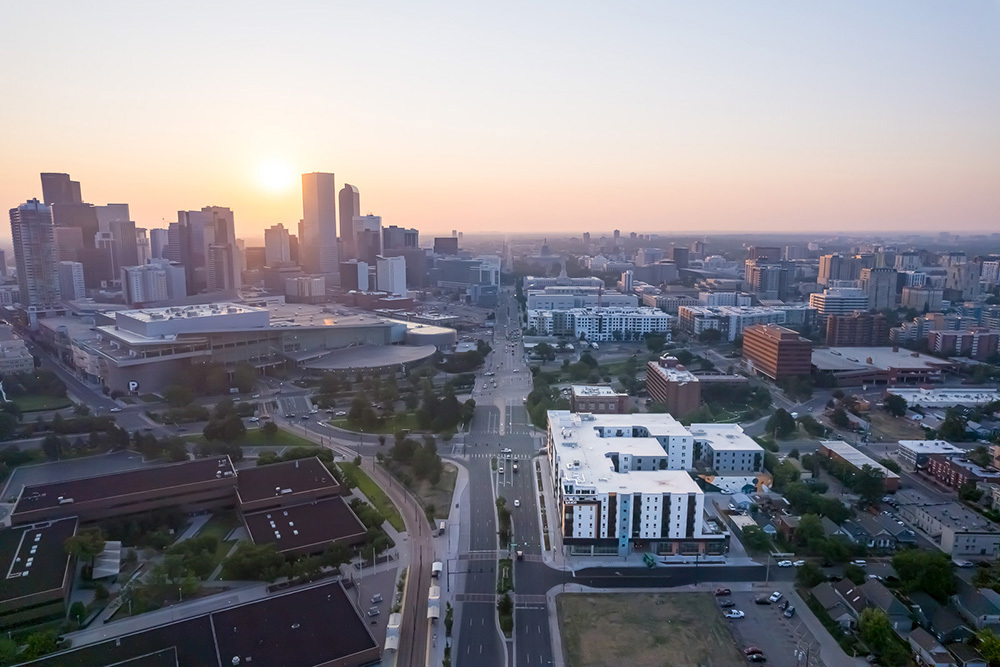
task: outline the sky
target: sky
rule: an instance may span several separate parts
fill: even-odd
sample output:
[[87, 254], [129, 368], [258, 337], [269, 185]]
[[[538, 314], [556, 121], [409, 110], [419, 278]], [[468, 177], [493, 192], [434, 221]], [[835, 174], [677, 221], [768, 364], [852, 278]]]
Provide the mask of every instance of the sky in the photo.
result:
[[1000, 3], [994, 1], [848, 0], [795, 3], [761, 2], [366, 2], [39, 2], [3, 3], [0, 66], [0, 201], [8, 208], [41, 194], [40, 171], [69, 172], [90, 203], [127, 202], [138, 227], [165, 227], [180, 211], [216, 205], [234, 208], [238, 235], [253, 239], [271, 224], [295, 225], [302, 214], [299, 173], [325, 170], [360, 189], [362, 211], [383, 216], [383, 224], [420, 228], [424, 238], [454, 229], [475, 232], [602, 233], [617, 227], [627, 232], [842, 231], [1000, 231]]

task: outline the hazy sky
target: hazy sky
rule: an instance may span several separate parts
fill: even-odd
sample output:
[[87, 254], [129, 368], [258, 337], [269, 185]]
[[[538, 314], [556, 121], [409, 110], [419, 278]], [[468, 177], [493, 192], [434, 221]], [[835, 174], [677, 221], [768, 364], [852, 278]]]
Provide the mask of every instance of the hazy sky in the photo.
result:
[[294, 225], [301, 216], [298, 173], [326, 170], [359, 187], [363, 211], [381, 214], [385, 224], [419, 227], [425, 235], [446, 230], [558, 232], [792, 230], [1000, 230], [1000, 4], [994, 1], [668, 2], [628, 3], [338, 2], [39, 2], [3, 2], [0, 55], [0, 201], [6, 209], [40, 193], [39, 171], [65, 171], [79, 181], [89, 203], [128, 202], [138, 225], [152, 228], [176, 220], [176, 211], [217, 204], [235, 209], [238, 233], [251, 238], [276, 221]]

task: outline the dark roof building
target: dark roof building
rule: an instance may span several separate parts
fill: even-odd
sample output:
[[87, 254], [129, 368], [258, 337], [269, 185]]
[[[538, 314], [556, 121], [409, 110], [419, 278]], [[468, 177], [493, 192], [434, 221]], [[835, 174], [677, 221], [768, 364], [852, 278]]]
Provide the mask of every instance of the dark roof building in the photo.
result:
[[75, 560], [65, 552], [64, 545], [66, 540], [76, 534], [78, 523], [75, 517], [46, 523], [0, 530], [0, 570], [4, 575], [0, 589], [0, 627], [10, 627], [51, 618], [64, 617], [68, 597], [72, 584]]
[[239, 472], [237, 493], [240, 509], [244, 512], [253, 512], [322, 499], [339, 496], [342, 488], [330, 472], [317, 457], [303, 459], [244, 469]]
[[248, 533], [255, 544], [273, 543], [281, 553], [288, 555], [307, 555], [321, 552], [333, 541], [341, 542], [349, 546], [364, 543], [366, 528], [342, 498], [335, 497], [312, 502], [242, 515]]
[[378, 645], [339, 582], [334, 581], [300, 590], [294, 590], [249, 603], [51, 655], [31, 664], [43, 667], [103, 667], [107, 665], [137, 665], [153, 667], [166, 664], [199, 667], [230, 667], [234, 665], [280, 665], [284, 667], [356, 667], [377, 663], [380, 657]]
[[85, 522], [149, 511], [167, 506], [178, 507], [189, 513], [232, 505], [236, 483], [236, 472], [228, 456], [196, 460], [56, 483], [27, 486], [22, 488], [11, 516], [12, 526], [74, 516]]

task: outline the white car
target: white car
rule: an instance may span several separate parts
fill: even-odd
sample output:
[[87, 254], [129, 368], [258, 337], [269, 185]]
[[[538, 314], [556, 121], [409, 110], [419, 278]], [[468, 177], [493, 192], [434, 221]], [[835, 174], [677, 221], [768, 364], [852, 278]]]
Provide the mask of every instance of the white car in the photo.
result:
[[257, 417], [250, 417], [248, 421], [252, 423], [256, 423], [259, 422], [259, 418]]
[[337, 411], [335, 414], [336, 417], [345, 417], [347, 416], [347, 412], [345, 411]]
[[739, 610], [733, 609], [728, 610], [730, 611], [725, 612], [724, 617], [730, 619], [740, 619], [745, 617], [745, 613]]
[[768, 598], [770, 602], [774, 603], [781, 599], [782, 597], [782, 593], [778, 591], [774, 591], [776, 592], [773, 592], [769, 598]]
[[855, 560], [851, 561], [851, 564], [861, 567], [866, 567], [867, 564], [865, 560], [857, 559], [859, 560]]
[[798, 561], [794, 561], [793, 565], [796, 567], [799, 567], [805, 564], [805, 561], [803, 560], [796, 560]]
[[498, 468], [498, 472], [501, 474], [504, 473], [504, 469], [502, 466]]
[[515, 508], [520, 507], [520, 501], [517, 499], [515, 499], [514, 502], [514, 506]]
[[792, 561], [788, 560], [782, 560], [777, 563], [777, 566], [782, 568], [787, 567], [792, 567], [793, 565]]
[[119, 407], [114, 407], [109, 410], [109, 412], [114, 413], [118, 413], [122, 411], [123, 410]]

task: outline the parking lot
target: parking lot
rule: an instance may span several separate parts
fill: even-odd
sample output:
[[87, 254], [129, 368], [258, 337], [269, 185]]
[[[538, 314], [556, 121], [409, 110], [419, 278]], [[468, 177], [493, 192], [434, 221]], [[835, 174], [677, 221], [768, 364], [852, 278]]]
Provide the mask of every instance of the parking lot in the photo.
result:
[[[742, 611], [746, 614], [744, 618], [729, 621], [733, 629], [733, 634], [742, 649], [752, 645], [760, 648], [767, 659], [767, 664], [782, 667], [800, 667], [806, 664], [804, 655], [800, 660], [796, 656], [797, 650], [804, 652], [811, 645], [812, 659], [817, 665], [819, 644], [804, 625], [799, 613], [804, 606], [796, 596], [790, 604], [796, 608], [796, 614], [791, 618], [786, 618], [780, 607], [787, 593], [776, 604], [759, 605], [754, 602], [758, 596], [768, 597], [775, 589], [759, 589], [752, 591], [735, 591], [728, 597], [736, 603], [733, 608]], [[720, 608], [720, 614], [727, 610]]]

